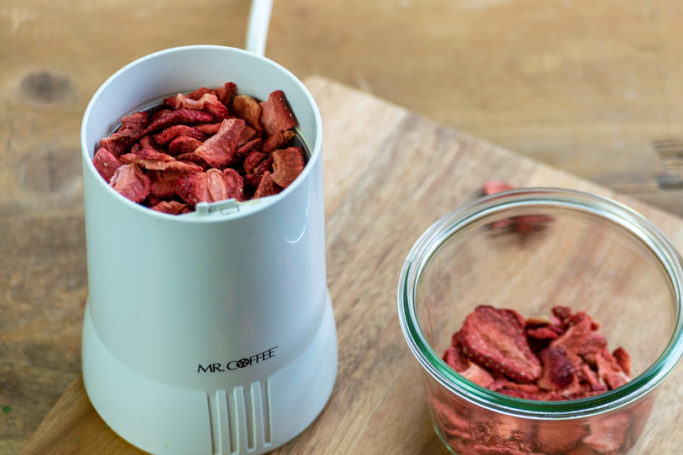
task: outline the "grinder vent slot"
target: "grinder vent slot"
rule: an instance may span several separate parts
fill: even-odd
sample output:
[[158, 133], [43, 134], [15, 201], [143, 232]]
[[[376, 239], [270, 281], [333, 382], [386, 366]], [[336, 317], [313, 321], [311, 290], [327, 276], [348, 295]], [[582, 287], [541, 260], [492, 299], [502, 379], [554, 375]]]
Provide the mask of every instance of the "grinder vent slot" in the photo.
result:
[[247, 454], [259, 449], [268, 447], [271, 443], [271, 425], [269, 387], [268, 380], [251, 382], [245, 394], [245, 387], [241, 386], [234, 387], [230, 392], [224, 389], [218, 390], [213, 394], [209, 394], [209, 404], [213, 450], [214, 455], [238, 455]]

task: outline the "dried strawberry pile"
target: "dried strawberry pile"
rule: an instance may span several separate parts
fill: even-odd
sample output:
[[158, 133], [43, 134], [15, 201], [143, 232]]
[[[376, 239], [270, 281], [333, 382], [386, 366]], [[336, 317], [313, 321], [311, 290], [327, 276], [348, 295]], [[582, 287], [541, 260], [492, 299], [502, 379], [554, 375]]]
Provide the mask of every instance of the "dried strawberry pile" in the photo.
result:
[[296, 134], [293, 129], [298, 124], [281, 90], [273, 91], [266, 101], [260, 102], [250, 96], [238, 94], [236, 84], [229, 82], [216, 89], [200, 88], [186, 95], [182, 94], [167, 98], [157, 110], [137, 112], [121, 118], [121, 127], [108, 137], [101, 139], [93, 162], [100, 175], [118, 192], [129, 199], [158, 211], [171, 214], [190, 213], [198, 202], [213, 202], [233, 198], [240, 201], [277, 194], [293, 182], [304, 169], [305, 157], [302, 148], [290, 145]]
[[[465, 320], [461, 329], [452, 336], [452, 345], [443, 356], [444, 361], [461, 375], [479, 385], [500, 393], [524, 399], [549, 401], [577, 399], [593, 396], [621, 386], [630, 379], [630, 357], [622, 347], [610, 353], [607, 348], [607, 340], [597, 332], [598, 324], [584, 312], [572, 313], [568, 307], [560, 306], [553, 308], [551, 317], [525, 319], [516, 311], [479, 305]], [[644, 429], [653, 401], [645, 400], [631, 407], [620, 409], [615, 413], [564, 421], [518, 419], [474, 406], [437, 387], [431, 396], [433, 415], [448, 445], [458, 453], [465, 455], [623, 455], [629, 452]]]
[[539, 318], [525, 319], [514, 310], [481, 305], [468, 315], [461, 329], [452, 336], [452, 345], [443, 356], [444, 361], [463, 376], [481, 386], [500, 393], [524, 399], [548, 401], [577, 399], [596, 395], [621, 386], [630, 380], [630, 356], [621, 346], [610, 353], [606, 338], [597, 332], [599, 325], [583, 311], [573, 314], [568, 307], [561, 306], [553, 307], [551, 319]]

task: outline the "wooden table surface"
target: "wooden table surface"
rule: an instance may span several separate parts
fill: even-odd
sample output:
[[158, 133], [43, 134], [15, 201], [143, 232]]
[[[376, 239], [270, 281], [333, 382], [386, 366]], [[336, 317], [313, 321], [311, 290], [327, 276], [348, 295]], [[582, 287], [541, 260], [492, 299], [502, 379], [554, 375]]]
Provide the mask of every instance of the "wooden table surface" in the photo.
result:
[[[543, 0], [383, 0], [374, 2], [295, 0], [275, 3], [266, 53], [303, 79], [317, 73], [404, 106], [419, 114], [676, 213], [683, 216], [683, 77], [683, 30], [678, 23], [683, 7], [677, 0], [573, 0], [550, 2]], [[81, 115], [92, 93], [111, 73], [133, 59], [162, 48], [199, 43], [243, 46], [248, 3], [239, 0], [146, 3], [127, 0], [58, 3], [41, 0], [5, 0], [0, 9], [0, 185], [0, 453], [17, 453], [80, 370], [80, 324], [87, 291], [82, 215], [79, 138]], [[336, 202], [326, 200], [328, 211]]]

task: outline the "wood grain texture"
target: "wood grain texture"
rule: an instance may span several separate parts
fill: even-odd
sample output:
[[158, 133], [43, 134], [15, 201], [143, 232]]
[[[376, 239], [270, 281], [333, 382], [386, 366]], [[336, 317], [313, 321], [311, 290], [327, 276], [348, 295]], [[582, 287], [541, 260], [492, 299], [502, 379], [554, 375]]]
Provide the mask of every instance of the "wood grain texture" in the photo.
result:
[[[396, 287], [400, 268], [413, 242], [437, 218], [477, 196], [483, 181], [494, 177], [522, 186], [556, 185], [613, 196], [609, 190], [521, 157], [503, 149], [428, 120], [399, 107], [322, 78], [309, 78], [306, 82], [321, 108], [324, 126], [324, 156], [328, 282], [337, 322], [339, 346], [339, 375], [331, 399], [318, 419], [300, 436], [273, 453], [282, 454], [306, 454], [315, 453], [357, 455], [372, 453], [413, 454], [447, 454], [432, 431], [425, 402], [420, 370], [403, 339], [396, 314]], [[23, 455], [43, 454], [47, 447], [54, 454], [98, 453], [131, 454], [142, 453], [128, 445], [107, 428], [88, 403], [80, 379], [71, 385], [28, 442]], [[683, 369], [679, 367], [660, 389], [660, 398], [642, 440], [632, 454], [677, 454], [683, 440], [678, 421], [683, 417]], [[667, 233], [678, 248], [683, 247], [683, 224], [679, 218], [624, 196], [616, 198], [635, 207]]]

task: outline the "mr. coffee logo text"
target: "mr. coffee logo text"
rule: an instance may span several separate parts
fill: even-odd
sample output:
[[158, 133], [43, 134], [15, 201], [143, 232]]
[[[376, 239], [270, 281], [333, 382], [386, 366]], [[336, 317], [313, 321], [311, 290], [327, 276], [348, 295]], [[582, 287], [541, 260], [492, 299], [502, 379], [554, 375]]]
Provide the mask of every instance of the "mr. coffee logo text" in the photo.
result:
[[197, 373], [211, 373], [232, 371], [252, 366], [270, 359], [275, 356], [275, 351], [279, 346], [274, 346], [259, 353], [246, 357], [240, 359], [232, 360], [226, 363], [212, 363], [204, 365], [200, 364], [198, 366]]

